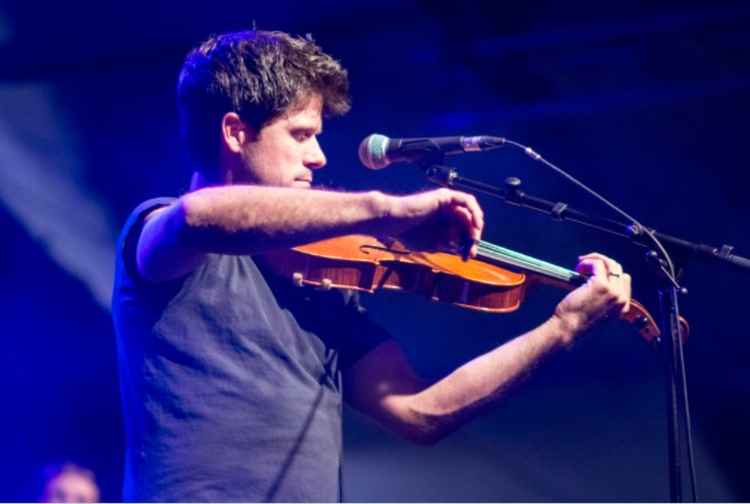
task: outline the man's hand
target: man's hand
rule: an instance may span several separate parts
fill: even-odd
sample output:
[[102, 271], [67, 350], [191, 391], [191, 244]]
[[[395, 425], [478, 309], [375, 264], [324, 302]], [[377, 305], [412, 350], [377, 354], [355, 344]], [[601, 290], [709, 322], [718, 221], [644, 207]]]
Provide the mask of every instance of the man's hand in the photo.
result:
[[565, 344], [570, 344], [575, 337], [590, 327], [596, 322], [612, 314], [626, 313], [629, 308], [631, 292], [631, 276], [623, 272], [622, 266], [615, 261], [603, 255], [596, 253], [592, 253], [580, 257], [576, 268], [578, 272], [590, 276], [587, 282], [564, 298], [556, 308], [554, 317], [561, 322], [563, 329], [563, 339]]
[[475, 197], [470, 194], [443, 188], [406, 196], [391, 197], [387, 219], [390, 230], [409, 247], [418, 250], [437, 250], [459, 252], [466, 248], [470, 257], [475, 257], [477, 252], [477, 243], [481, 238], [484, 225], [483, 213]]

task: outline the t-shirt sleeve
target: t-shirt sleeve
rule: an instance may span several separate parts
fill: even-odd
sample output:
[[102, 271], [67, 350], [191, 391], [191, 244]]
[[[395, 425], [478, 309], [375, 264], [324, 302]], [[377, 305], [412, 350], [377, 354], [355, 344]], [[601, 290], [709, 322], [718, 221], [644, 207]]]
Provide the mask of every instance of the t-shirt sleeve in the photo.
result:
[[158, 208], [168, 206], [175, 202], [176, 198], [161, 197], [148, 200], [140, 204], [130, 215], [120, 235], [117, 248], [118, 255], [123, 267], [129, 278], [136, 282], [140, 280], [136, 263], [136, 251], [138, 240], [146, 218], [150, 213]]
[[361, 305], [359, 293], [351, 290], [344, 292], [344, 307], [341, 320], [337, 322], [342, 327], [347, 327], [351, 329], [343, 332], [339, 345], [340, 369], [348, 369], [373, 349], [391, 337], [388, 331], [374, 321], [369, 317], [365, 308]]

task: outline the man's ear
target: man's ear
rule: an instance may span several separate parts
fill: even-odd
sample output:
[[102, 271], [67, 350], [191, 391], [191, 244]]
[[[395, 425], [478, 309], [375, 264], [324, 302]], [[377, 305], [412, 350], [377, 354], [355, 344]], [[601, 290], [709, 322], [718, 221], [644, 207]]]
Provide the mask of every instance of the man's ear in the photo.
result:
[[252, 128], [242, 121], [238, 114], [234, 112], [228, 112], [222, 117], [221, 126], [221, 132], [222, 142], [227, 150], [235, 154], [240, 154], [242, 151], [242, 146], [248, 141], [250, 141], [253, 134]]

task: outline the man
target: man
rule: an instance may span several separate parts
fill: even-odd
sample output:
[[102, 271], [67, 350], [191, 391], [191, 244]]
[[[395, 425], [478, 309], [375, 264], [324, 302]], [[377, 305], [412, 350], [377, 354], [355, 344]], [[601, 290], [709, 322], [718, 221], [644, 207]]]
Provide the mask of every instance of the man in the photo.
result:
[[483, 214], [473, 196], [445, 189], [395, 197], [378, 192], [346, 193], [311, 189], [314, 173], [327, 163], [316, 139], [322, 130], [322, 115], [343, 115], [349, 107], [346, 71], [311, 41], [276, 32], [253, 31], [214, 36], [188, 55], [178, 82], [178, 98], [185, 138], [196, 165], [190, 191], [178, 199], [152, 199], [135, 210], [121, 234], [113, 309], [118, 338], [127, 441], [125, 498], [137, 500], [239, 500], [328, 501], [340, 499], [341, 397], [391, 429], [415, 441], [431, 444], [504, 396], [509, 387], [551, 352], [570, 345], [579, 334], [606, 315], [629, 308], [630, 278], [615, 261], [594, 253], [582, 258], [578, 268], [592, 278], [560, 303], [551, 318], [535, 329], [471, 361], [436, 383], [425, 384], [414, 374], [398, 345], [365, 315], [351, 296], [296, 287], [274, 273], [274, 264], [263, 253], [344, 234], [359, 233], [395, 236], [414, 247], [440, 250], [481, 239]]

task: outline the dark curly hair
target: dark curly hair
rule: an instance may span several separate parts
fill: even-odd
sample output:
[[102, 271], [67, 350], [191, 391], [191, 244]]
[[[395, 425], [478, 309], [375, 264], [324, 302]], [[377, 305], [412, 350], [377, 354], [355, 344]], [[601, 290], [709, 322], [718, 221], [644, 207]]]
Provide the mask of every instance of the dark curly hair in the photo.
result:
[[187, 143], [189, 153], [200, 169], [215, 167], [218, 159], [221, 119], [226, 112], [236, 112], [245, 123], [258, 130], [308, 96], [318, 94], [323, 98], [323, 114], [328, 117], [346, 114], [350, 107], [347, 72], [337, 61], [323, 51], [309, 38], [295, 37], [282, 32], [253, 30], [212, 36], [189, 53], [180, 72], [177, 88], [177, 98], [183, 136]]

